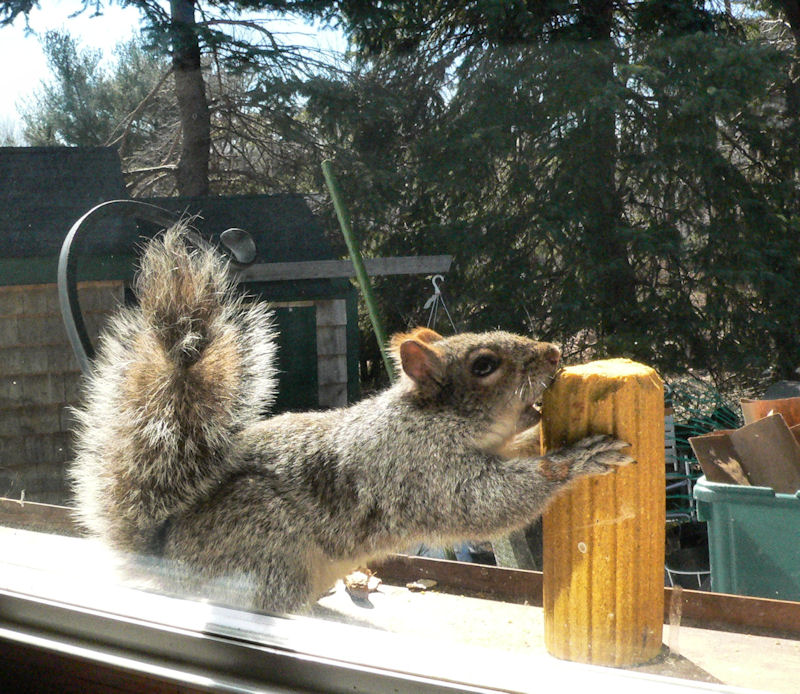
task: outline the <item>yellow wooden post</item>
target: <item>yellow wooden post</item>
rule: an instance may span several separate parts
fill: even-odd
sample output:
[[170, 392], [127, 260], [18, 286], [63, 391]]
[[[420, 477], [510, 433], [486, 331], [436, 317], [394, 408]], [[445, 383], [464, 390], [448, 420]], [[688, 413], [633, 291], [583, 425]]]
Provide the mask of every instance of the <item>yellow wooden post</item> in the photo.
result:
[[665, 485], [663, 382], [652, 368], [624, 359], [611, 359], [563, 369], [545, 394], [543, 406], [542, 441], [545, 452], [595, 433], [609, 433], [630, 443], [636, 464], [619, 469], [616, 473], [582, 478], [554, 499], [543, 516], [545, 644], [551, 655], [574, 661], [601, 665], [622, 666], [645, 662], [660, 654], [662, 639], [664, 579]]

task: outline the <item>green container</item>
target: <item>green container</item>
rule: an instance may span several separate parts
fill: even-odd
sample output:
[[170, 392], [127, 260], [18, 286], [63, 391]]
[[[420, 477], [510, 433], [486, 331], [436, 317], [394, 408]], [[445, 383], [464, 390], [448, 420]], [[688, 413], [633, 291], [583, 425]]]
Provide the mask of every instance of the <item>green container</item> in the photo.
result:
[[694, 488], [699, 520], [708, 522], [712, 591], [787, 600], [800, 600], [800, 491], [793, 495], [775, 493], [773, 489], [708, 482], [704, 477], [700, 477]]

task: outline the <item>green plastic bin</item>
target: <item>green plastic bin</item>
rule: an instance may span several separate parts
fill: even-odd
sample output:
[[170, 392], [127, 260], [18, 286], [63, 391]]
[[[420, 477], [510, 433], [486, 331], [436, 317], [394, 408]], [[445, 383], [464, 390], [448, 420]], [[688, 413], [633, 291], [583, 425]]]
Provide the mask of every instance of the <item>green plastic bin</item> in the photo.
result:
[[694, 488], [699, 520], [708, 522], [709, 547], [712, 591], [788, 600], [800, 600], [800, 491], [793, 495], [775, 493], [773, 489], [708, 482], [705, 477], [700, 477]]

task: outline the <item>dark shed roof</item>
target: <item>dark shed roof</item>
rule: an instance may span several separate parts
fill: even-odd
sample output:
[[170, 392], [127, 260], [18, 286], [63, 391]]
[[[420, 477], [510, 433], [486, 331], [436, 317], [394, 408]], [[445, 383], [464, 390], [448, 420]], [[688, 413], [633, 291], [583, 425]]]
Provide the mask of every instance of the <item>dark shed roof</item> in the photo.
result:
[[235, 227], [244, 229], [252, 235], [256, 245], [256, 262], [286, 262], [330, 259], [335, 257], [331, 245], [325, 237], [321, 226], [310, 210], [303, 196], [294, 194], [185, 198], [186, 197], [148, 199], [144, 200], [179, 214], [200, 215], [193, 223], [205, 236], [215, 238], [228, 228]]
[[[0, 285], [55, 282], [58, 255], [67, 232], [77, 220], [96, 205], [113, 200], [128, 199], [116, 150], [111, 148], [33, 147], [0, 147]], [[193, 223], [206, 236], [216, 241], [225, 229], [237, 226], [251, 233], [256, 245], [258, 263], [333, 259], [336, 255], [303, 196], [295, 194], [190, 198], [158, 198], [144, 200], [180, 215], [198, 216]], [[71, 249], [77, 260], [78, 280], [129, 279], [132, 275], [141, 240], [159, 230], [153, 225], [138, 224], [109, 210], [109, 215], [93, 218], [93, 223], [83, 226]], [[349, 292], [351, 288], [347, 281], [322, 279], [296, 282], [275, 282], [259, 290], [268, 294], [272, 300], [289, 300], [336, 295]]]
[[[66, 234], [73, 223], [88, 210], [101, 202], [127, 197], [117, 150], [111, 148], [33, 147], [7, 147], [0, 150], [0, 257], [9, 258], [57, 255]], [[131, 226], [119, 220], [111, 220], [102, 233], [105, 238], [118, 238], [120, 233]]]
[[[118, 155], [114, 148], [32, 147], [10, 147], [0, 150], [0, 258], [20, 258], [58, 255], [65, 236], [75, 221], [98, 203], [127, 198]], [[253, 235], [257, 249], [257, 262], [314, 260], [334, 258], [332, 249], [302, 196], [294, 194], [190, 198], [158, 198], [145, 200], [179, 214], [200, 215], [194, 224], [206, 235], [216, 237], [228, 227], [244, 228]], [[82, 253], [133, 255], [139, 235], [154, 232], [141, 227], [137, 230], [129, 221], [112, 216], [95, 225], [79, 245]]]

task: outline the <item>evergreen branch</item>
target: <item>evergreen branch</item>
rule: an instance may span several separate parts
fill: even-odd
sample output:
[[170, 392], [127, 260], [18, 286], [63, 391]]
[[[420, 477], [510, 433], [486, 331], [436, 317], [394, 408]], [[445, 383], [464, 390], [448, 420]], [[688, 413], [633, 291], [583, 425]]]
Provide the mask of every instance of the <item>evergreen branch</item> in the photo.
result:
[[[127, 137], [134, 122], [159, 91], [173, 72], [174, 68], [170, 67], [162, 76], [151, 90], [127, 116], [119, 123], [115, 126], [104, 145], [107, 147], [115, 146], [120, 143], [120, 149], [124, 148], [124, 141]], [[115, 139], [114, 135], [122, 127], [122, 133]]]

